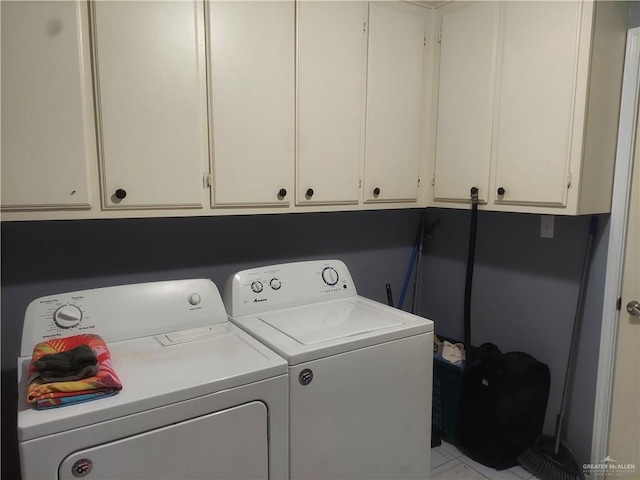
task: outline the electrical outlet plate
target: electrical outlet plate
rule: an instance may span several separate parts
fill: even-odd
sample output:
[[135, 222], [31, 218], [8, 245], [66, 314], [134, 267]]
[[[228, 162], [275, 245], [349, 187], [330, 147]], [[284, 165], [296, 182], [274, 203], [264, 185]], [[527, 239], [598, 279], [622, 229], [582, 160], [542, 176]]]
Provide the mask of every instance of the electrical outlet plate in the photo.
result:
[[541, 215], [541, 219], [540, 236], [542, 238], [554, 238], [554, 225], [555, 215]]

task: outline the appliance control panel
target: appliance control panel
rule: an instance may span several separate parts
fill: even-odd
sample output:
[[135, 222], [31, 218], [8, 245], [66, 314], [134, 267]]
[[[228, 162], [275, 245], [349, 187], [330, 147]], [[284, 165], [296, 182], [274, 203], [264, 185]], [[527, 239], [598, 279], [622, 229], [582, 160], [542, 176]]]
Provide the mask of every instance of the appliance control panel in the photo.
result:
[[31, 302], [26, 310], [22, 335], [21, 356], [30, 356], [36, 344], [43, 341], [85, 333], [98, 334], [107, 342], [118, 341], [203, 327], [227, 321], [226, 312], [216, 285], [207, 279], [190, 279], [125, 285], [57, 294], [39, 298]]
[[223, 299], [228, 314], [235, 317], [334, 299], [357, 296], [357, 291], [346, 264], [339, 260], [319, 260], [266, 266], [240, 271], [226, 281]]

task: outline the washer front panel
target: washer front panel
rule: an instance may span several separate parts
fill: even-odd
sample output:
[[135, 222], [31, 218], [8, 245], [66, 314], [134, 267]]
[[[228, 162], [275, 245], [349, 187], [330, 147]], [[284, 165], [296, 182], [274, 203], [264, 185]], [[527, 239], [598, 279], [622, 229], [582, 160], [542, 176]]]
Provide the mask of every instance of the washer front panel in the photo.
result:
[[290, 399], [290, 472], [292, 479], [427, 479], [430, 473], [432, 362], [433, 333], [427, 333], [292, 366], [289, 371]]

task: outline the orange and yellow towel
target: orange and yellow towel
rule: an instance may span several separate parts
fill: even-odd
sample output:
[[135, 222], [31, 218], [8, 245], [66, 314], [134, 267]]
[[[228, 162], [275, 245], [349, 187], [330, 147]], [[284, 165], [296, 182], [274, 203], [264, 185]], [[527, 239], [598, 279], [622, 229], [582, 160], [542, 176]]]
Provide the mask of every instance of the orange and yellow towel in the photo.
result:
[[[44, 409], [84, 402], [103, 397], [117, 394], [122, 388], [120, 381], [112, 366], [110, 354], [106, 344], [100, 336], [92, 334], [82, 334], [64, 338], [54, 339], [39, 343], [35, 346], [29, 370], [29, 378], [35, 378], [27, 387], [27, 401], [35, 404], [35, 409]], [[63, 381], [44, 383], [38, 376], [35, 362], [45, 355], [60, 353], [72, 350], [81, 345], [88, 345], [95, 353], [98, 360], [98, 373], [92, 376], [73, 381]]]

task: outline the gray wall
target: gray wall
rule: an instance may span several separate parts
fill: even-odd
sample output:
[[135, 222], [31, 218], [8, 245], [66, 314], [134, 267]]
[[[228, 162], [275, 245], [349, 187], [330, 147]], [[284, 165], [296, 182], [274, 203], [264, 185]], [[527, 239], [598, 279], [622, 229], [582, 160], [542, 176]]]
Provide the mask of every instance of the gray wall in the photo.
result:
[[2, 222], [1, 355], [2, 359], [2, 478], [19, 478], [16, 430], [16, 360], [19, 350], [24, 313], [29, 302], [40, 296], [68, 291], [129, 283], [186, 278], [210, 278], [221, 288], [229, 275], [241, 269], [266, 264], [317, 258], [340, 258], [348, 265], [359, 293], [386, 303], [385, 283], [390, 283], [399, 294], [422, 212], [418, 210], [227, 217], [28, 222]]
[[[316, 258], [338, 257], [348, 264], [360, 294], [386, 303], [385, 283], [391, 283], [397, 301], [423, 210], [229, 217], [104, 220], [44, 222], [3, 222], [2, 227], [2, 471], [2, 478], [18, 478], [15, 425], [16, 393], [16, 364], [24, 312], [29, 302], [40, 296], [67, 291], [127, 283], [194, 277], [210, 278], [220, 286], [235, 271], [257, 265]], [[527, 352], [551, 366], [552, 387], [545, 430], [550, 433], [559, 402], [589, 218], [556, 218], [554, 239], [539, 239], [539, 216], [480, 212], [472, 310], [474, 344], [491, 341], [505, 351], [519, 350]], [[419, 312], [435, 320], [437, 333], [460, 338], [462, 334], [462, 318], [469, 212], [464, 210], [427, 209], [427, 224], [440, 220], [425, 248]], [[602, 237], [607, 225], [600, 225], [593, 267], [569, 432], [569, 442], [583, 463], [589, 459], [606, 248]], [[404, 307], [412, 303], [408, 294]]]
[[[503, 351], [525, 351], [548, 365], [551, 372], [551, 388], [544, 433], [554, 434], [555, 417], [559, 410], [589, 225], [589, 217], [555, 217], [555, 234], [553, 239], [540, 238], [540, 215], [534, 215], [479, 212], [471, 310], [472, 344], [495, 343]], [[422, 278], [422, 298], [419, 313], [436, 320], [436, 333], [458, 339], [463, 339], [463, 307], [470, 212], [462, 210], [427, 209], [430, 228], [438, 222], [426, 246]], [[608, 216], [600, 216], [598, 232], [595, 240], [580, 344], [573, 399], [567, 431], [569, 443], [581, 464], [589, 462], [593, 421], [608, 234]]]
[[629, 23], [629, 29], [634, 28], [640, 26], [640, 3], [636, 0], [631, 1]]

